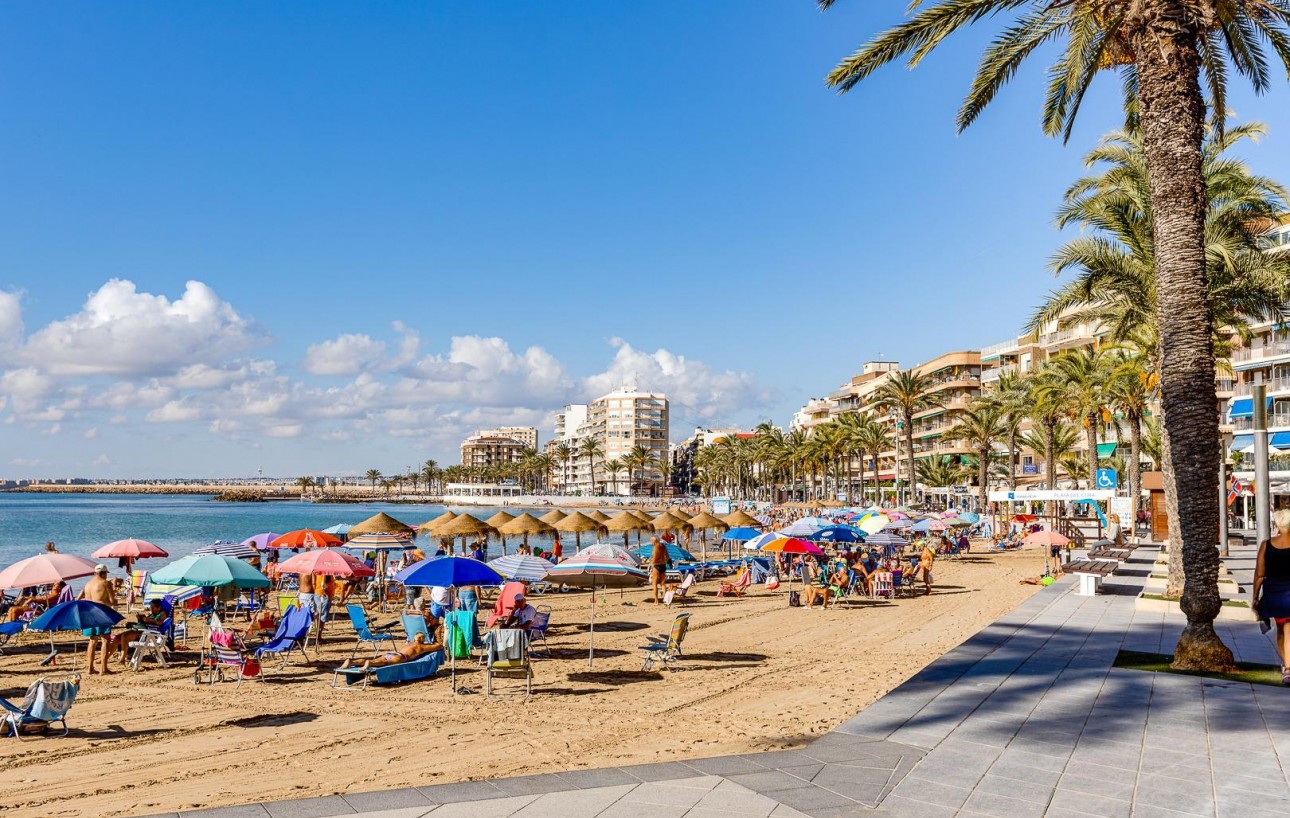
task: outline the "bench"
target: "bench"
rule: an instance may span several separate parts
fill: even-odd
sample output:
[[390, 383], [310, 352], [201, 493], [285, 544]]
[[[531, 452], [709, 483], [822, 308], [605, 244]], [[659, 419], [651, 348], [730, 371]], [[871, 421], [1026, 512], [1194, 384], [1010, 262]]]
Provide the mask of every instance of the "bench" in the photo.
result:
[[1080, 560], [1067, 563], [1062, 566], [1063, 573], [1073, 574], [1079, 578], [1079, 586], [1078, 595], [1094, 596], [1102, 580], [1113, 573], [1119, 566], [1119, 562], [1114, 560]]

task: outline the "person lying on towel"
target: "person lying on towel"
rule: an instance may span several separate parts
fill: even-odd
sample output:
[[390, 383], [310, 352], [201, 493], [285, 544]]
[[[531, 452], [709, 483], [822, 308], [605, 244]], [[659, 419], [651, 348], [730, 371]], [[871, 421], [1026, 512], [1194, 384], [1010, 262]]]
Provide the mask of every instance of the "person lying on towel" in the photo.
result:
[[352, 660], [348, 659], [341, 664], [341, 669], [356, 667], [364, 671], [374, 668], [398, 664], [413, 661], [425, 655], [442, 649], [442, 645], [437, 643], [427, 643], [424, 634], [418, 632], [413, 639], [397, 652], [387, 652], [377, 657], [364, 661], [359, 664], [351, 664]]

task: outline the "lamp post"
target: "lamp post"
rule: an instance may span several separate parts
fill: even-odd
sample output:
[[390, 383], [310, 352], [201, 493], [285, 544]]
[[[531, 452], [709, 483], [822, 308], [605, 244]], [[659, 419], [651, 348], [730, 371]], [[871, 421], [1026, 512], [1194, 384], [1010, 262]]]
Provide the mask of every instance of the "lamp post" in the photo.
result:
[[1228, 484], [1227, 455], [1232, 442], [1232, 436], [1224, 433], [1221, 437], [1222, 446], [1219, 469], [1219, 546], [1221, 556], [1225, 557], [1229, 556], [1228, 500]]
[[1255, 505], [1257, 542], [1262, 543], [1270, 537], [1269, 441], [1266, 412], [1266, 385], [1259, 383], [1251, 386], [1253, 415], [1252, 424], [1255, 465]]

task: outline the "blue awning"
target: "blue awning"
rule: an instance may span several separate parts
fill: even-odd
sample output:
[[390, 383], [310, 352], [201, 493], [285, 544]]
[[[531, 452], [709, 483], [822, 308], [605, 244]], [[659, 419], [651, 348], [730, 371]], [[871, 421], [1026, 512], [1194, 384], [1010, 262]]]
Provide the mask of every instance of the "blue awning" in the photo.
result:
[[[1252, 398], [1236, 398], [1232, 399], [1227, 415], [1229, 420], [1253, 418], [1253, 411]], [[1271, 397], [1266, 397], [1266, 404], [1267, 408], [1271, 408], [1273, 402]]]
[[1229, 449], [1234, 452], [1245, 452], [1252, 451], [1253, 445], [1253, 435], [1235, 435]]
[[1290, 449], [1290, 432], [1277, 432], [1269, 435], [1269, 445], [1280, 450]]

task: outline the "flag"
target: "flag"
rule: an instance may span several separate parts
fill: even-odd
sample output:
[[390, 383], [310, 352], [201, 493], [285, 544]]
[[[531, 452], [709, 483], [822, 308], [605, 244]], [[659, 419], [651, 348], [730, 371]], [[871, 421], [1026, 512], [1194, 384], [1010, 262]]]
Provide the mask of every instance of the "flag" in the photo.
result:
[[1231, 505], [1244, 489], [1243, 485], [1239, 479], [1233, 476], [1230, 481], [1229, 490], [1227, 494], [1227, 505]]

